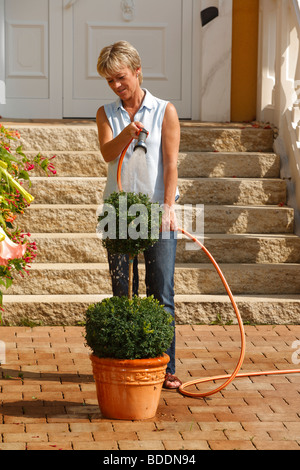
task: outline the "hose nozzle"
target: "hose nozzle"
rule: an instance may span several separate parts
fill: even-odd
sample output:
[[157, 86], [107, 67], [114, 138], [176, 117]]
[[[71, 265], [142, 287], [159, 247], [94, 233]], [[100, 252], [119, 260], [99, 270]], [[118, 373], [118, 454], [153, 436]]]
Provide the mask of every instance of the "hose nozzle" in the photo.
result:
[[135, 151], [138, 148], [142, 148], [145, 152], [146, 154], [147, 152], [147, 148], [146, 143], [145, 143], [147, 138], [149, 134], [149, 133], [146, 129], [142, 128], [139, 133], [138, 140], [134, 148]]

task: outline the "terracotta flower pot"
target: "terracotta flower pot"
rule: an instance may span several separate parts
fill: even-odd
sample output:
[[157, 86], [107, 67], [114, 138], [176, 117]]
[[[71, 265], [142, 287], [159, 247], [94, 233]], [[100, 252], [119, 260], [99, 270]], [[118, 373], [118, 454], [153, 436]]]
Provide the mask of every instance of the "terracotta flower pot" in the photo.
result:
[[155, 416], [159, 402], [162, 386], [164, 381], [166, 368], [169, 361], [169, 356], [165, 354], [161, 357], [148, 359], [123, 360], [104, 358], [99, 358], [93, 355], [89, 356], [92, 362], [99, 406], [104, 417], [114, 419], [135, 420], [148, 419]]

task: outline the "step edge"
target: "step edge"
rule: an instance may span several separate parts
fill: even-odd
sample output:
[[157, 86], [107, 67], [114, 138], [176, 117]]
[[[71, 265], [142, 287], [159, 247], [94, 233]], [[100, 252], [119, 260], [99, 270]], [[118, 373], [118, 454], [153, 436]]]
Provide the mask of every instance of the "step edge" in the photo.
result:
[[[62, 271], [65, 270], [91, 270], [95, 269], [104, 270], [102, 269], [108, 270], [108, 263], [33, 263], [31, 266], [31, 271], [56, 270]], [[293, 270], [300, 267], [300, 263], [272, 263], [274, 264], [266, 263], [224, 263], [222, 262], [218, 264], [221, 269], [229, 269], [233, 270], [235, 269], [250, 268], [258, 270], [259, 269], [269, 269], [277, 267], [281, 269], [286, 268]], [[176, 263], [175, 270], [204, 270], [214, 266], [210, 263]], [[138, 264], [143, 269], [145, 263], [142, 262]]]
[[[113, 294], [62, 294], [18, 295], [14, 294], [10, 295], [4, 294], [3, 299], [3, 303], [19, 303], [24, 302], [28, 303], [49, 302], [66, 302], [91, 301], [97, 301], [97, 299], [111, 298]], [[281, 301], [285, 303], [290, 302], [300, 302], [300, 295], [246, 295], [238, 294], [233, 297], [239, 302], [261, 302], [265, 303], [277, 301]], [[213, 295], [203, 294], [193, 294], [189, 295], [179, 294], [175, 296], [175, 302], [188, 302], [192, 303], [201, 302], [222, 302], [226, 301], [231, 302], [227, 295], [217, 294]]]

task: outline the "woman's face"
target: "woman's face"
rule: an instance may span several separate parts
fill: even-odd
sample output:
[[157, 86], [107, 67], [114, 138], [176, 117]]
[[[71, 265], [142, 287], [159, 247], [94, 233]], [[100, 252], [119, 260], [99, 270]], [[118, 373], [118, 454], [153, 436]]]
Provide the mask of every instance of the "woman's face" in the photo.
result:
[[134, 72], [130, 69], [128, 67], [124, 67], [115, 74], [106, 78], [107, 82], [109, 86], [115, 94], [121, 98], [121, 100], [127, 100], [131, 98], [136, 91], [140, 88], [138, 76], [140, 71], [140, 68]]

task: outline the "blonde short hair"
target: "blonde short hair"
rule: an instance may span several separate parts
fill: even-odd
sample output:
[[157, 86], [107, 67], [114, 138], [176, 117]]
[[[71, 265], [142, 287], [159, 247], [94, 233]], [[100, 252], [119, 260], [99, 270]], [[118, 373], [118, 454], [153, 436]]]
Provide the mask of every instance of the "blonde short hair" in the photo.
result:
[[[141, 68], [141, 60], [140, 56], [138, 52], [129, 42], [125, 41], [120, 41], [105, 47], [101, 51], [98, 59], [97, 66], [97, 70], [100, 76], [106, 78], [115, 74], [121, 69], [125, 66], [132, 70], [132, 72], [136, 72], [137, 68]], [[143, 80], [142, 70], [139, 75], [139, 83], [141, 84]]]

